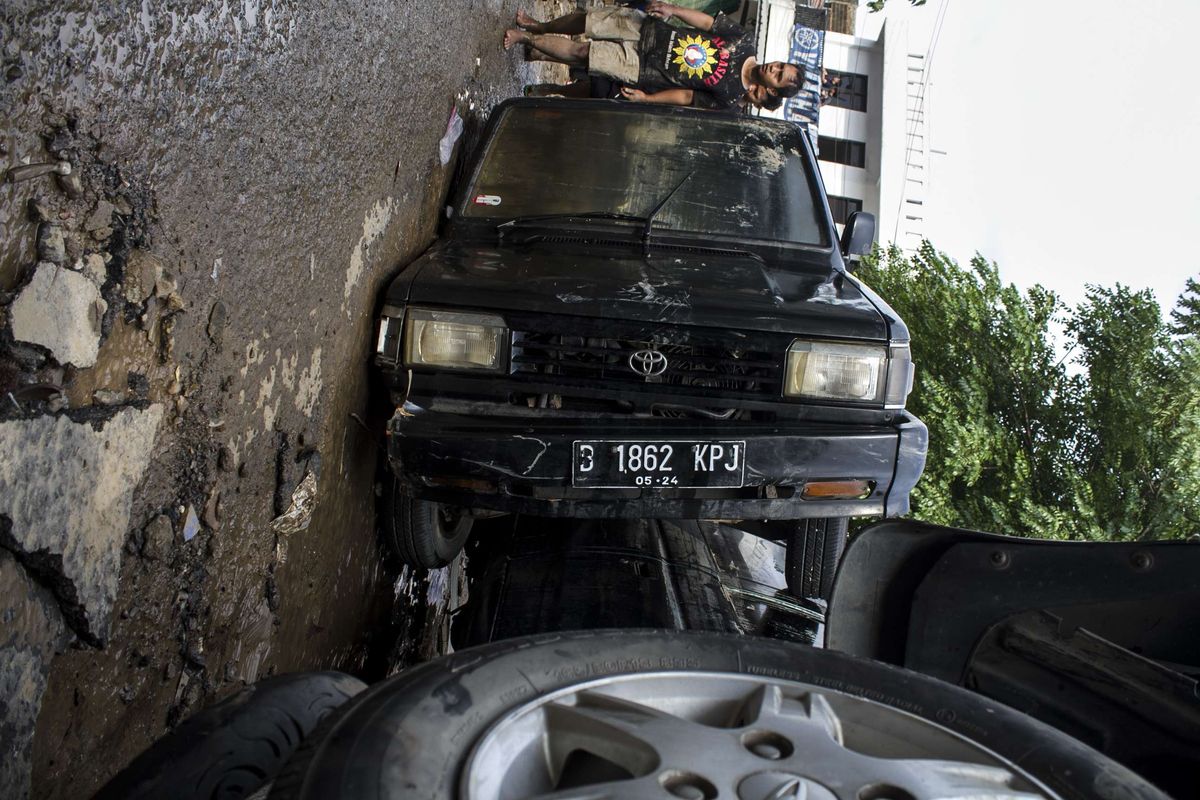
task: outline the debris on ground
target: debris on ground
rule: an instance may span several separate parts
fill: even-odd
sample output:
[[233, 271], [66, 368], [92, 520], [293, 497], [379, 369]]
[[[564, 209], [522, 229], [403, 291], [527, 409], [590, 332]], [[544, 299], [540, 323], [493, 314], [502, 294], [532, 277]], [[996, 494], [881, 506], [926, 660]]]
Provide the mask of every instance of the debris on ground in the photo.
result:
[[66, 256], [65, 249], [65, 240], [61, 226], [50, 222], [43, 222], [38, 226], [37, 243], [37, 254], [39, 260], [59, 265], [63, 264]]
[[64, 416], [46, 416], [0, 422], [0, 515], [11, 521], [0, 533], [4, 545], [27, 570], [55, 593], [68, 624], [85, 641], [99, 644], [107, 638], [111, 613], [117, 592], [121, 554], [128, 527], [132, 495], [148, 466], [163, 408], [153, 404], [145, 410], [125, 407], [106, 421], [79, 424]]
[[216, 347], [220, 348], [223, 343], [223, 338], [227, 320], [227, 310], [225, 304], [218, 299], [212, 306], [209, 314], [209, 318], [206, 332], [210, 340]]
[[218, 469], [226, 473], [232, 473], [237, 467], [237, 463], [236, 456], [232, 448], [227, 445], [222, 445], [218, 452]]
[[107, 280], [107, 273], [106, 264], [103, 256], [98, 253], [90, 253], [80, 260], [75, 269], [79, 271], [95, 283], [98, 288], [103, 286]]
[[286, 512], [272, 520], [271, 527], [276, 534], [283, 536], [299, 533], [307, 529], [311, 521], [313, 511], [316, 501], [317, 478], [313, 471], [308, 471], [293, 493], [290, 506]]
[[54, 595], [18, 563], [13, 555], [0, 548], [0, 618], [5, 622], [0, 627], [0, 727], [0, 739], [5, 745], [4, 756], [0, 761], [0, 785], [14, 797], [27, 797], [30, 788], [34, 729], [43, 695], [47, 686], [51, 659], [65, 648], [68, 639], [67, 630]]
[[11, 306], [11, 324], [14, 340], [44, 346], [59, 363], [85, 368], [95, 363], [101, 335], [101, 324], [107, 305], [95, 283], [80, 274], [46, 261], [39, 263], [31, 281], [21, 292]]
[[218, 530], [220, 526], [220, 515], [221, 511], [220, 504], [221, 495], [220, 490], [214, 487], [211, 491], [206, 502], [202, 515], [202, 521], [205, 527], [214, 532]]
[[166, 559], [170, 554], [174, 541], [174, 528], [170, 517], [164, 514], [159, 514], [147, 524], [143, 530], [143, 541], [141, 549], [141, 555], [151, 561], [158, 561]]
[[185, 521], [182, 534], [184, 542], [190, 542], [200, 530], [200, 522], [193, 506], [189, 505], [186, 510]]
[[439, 143], [439, 158], [442, 166], [446, 166], [452, 157], [454, 146], [462, 134], [464, 126], [463, 119], [459, 116], [456, 105], [452, 110], [445, 132]]
[[96, 404], [112, 406], [124, 404], [127, 400], [127, 396], [125, 392], [103, 389], [98, 389], [93, 392], [93, 399]]

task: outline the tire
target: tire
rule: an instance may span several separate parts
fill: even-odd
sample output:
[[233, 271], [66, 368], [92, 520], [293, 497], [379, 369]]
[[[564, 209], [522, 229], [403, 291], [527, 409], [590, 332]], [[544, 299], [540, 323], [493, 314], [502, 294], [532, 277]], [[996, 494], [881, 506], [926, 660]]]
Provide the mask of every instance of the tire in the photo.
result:
[[787, 540], [786, 578], [789, 592], [799, 598], [817, 598], [828, 600], [831, 594], [836, 569], [846, 542], [849, 518], [818, 518], [797, 520], [795, 529]]
[[414, 569], [423, 570], [446, 566], [461, 552], [471, 531], [474, 519], [458, 513], [439, 503], [415, 499], [402, 491], [398, 480], [394, 476], [386, 483], [380, 509], [380, 522], [387, 544], [403, 563]]
[[[835, 789], [838, 797], [974, 796], [1037, 797], [1165, 800], [1165, 796], [1134, 774], [1073, 739], [1007, 707], [929, 677], [835, 652], [766, 639], [720, 634], [647, 631], [597, 631], [524, 637], [462, 651], [414, 668], [372, 688], [326, 723], [324, 732], [299, 749], [272, 786], [270, 797], [278, 800], [402, 798], [488, 800], [500, 795], [525, 798], [561, 791], [570, 764], [571, 790], [555, 797], [664, 797], [663, 787], [677, 797], [805, 797], [785, 790], [793, 777], [836, 769], [846, 772]], [[795, 745], [761, 721], [769, 711], [773, 720], [809, 720], [805, 738]], [[878, 782], [878, 763], [933, 784], [907, 787], [903, 780]], [[830, 778], [807, 777], [810, 797], [830, 798]], [[923, 755], [903, 726], [920, 730], [933, 751]], [[699, 687], [692, 700], [676, 705], [674, 696], [695, 684]], [[661, 727], [663, 719], [683, 722], [682, 738]], [[708, 690], [714, 686], [738, 688], [734, 701]], [[806, 744], [820, 731], [821, 754]], [[553, 738], [549, 728], [554, 718], [566, 720]], [[588, 714], [603, 715], [602, 726], [589, 723]], [[872, 745], [850, 736], [879, 737]], [[642, 732], [630, 718], [651, 725]], [[527, 735], [544, 725], [546, 736]], [[557, 768], [544, 764], [556, 752]]]
[[102, 788], [94, 800], [169, 798], [176, 800], [243, 799], [272, 780], [297, 747], [328, 714], [367, 687], [358, 679], [335, 671], [287, 674], [248, 686], [223, 701], [188, 718], [135, 759]]

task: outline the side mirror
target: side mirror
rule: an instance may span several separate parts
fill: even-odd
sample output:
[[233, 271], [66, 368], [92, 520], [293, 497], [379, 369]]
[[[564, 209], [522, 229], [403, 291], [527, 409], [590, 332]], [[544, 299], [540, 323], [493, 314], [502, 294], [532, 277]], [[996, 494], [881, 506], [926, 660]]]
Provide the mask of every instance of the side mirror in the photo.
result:
[[840, 249], [849, 269], [851, 261], [857, 262], [861, 256], [869, 252], [875, 240], [876, 220], [873, 214], [861, 211], [852, 213], [844, 227], [840, 242]]

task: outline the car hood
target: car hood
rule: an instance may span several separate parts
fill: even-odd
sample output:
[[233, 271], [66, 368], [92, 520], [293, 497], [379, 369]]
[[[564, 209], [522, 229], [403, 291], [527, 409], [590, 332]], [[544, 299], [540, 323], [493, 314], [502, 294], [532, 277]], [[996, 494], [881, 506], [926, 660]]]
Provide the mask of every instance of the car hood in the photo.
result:
[[539, 245], [496, 247], [442, 241], [402, 274], [388, 296], [414, 303], [470, 308], [531, 312], [849, 338], [886, 339], [889, 331], [884, 317], [852, 280], [832, 269], [822, 272], [771, 269], [755, 258], [738, 254], [655, 250], [647, 257], [625, 250]]

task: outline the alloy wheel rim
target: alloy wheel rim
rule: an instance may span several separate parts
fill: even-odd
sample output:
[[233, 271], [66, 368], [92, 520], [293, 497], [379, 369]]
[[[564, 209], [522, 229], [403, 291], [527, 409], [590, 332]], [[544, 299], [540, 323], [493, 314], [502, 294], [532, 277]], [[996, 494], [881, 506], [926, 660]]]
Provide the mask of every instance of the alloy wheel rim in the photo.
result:
[[878, 702], [804, 683], [729, 673], [663, 672], [614, 676], [577, 685], [535, 699], [503, 715], [475, 744], [462, 775], [460, 795], [468, 800], [676, 800], [929, 800], [933, 798], [971, 798], [975, 800], [1032, 800], [1058, 797], [1008, 760], [937, 723]]

